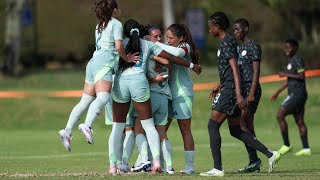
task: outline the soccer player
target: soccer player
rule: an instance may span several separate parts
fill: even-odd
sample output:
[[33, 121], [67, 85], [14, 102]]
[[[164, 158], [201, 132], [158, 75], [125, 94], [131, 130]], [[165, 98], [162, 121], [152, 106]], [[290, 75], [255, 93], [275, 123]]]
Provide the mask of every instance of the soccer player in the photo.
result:
[[279, 77], [287, 77], [287, 80], [283, 84], [271, 97], [271, 102], [275, 101], [280, 93], [286, 88], [288, 88], [288, 96], [284, 100], [277, 114], [277, 118], [280, 128], [284, 144], [279, 150], [280, 154], [284, 154], [292, 150], [292, 146], [290, 143], [288, 133], [288, 126], [285, 117], [288, 115], [293, 114], [296, 123], [299, 129], [300, 134], [303, 147], [303, 149], [294, 154], [298, 156], [305, 155], [311, 155], [311, 150], [308, 143], [307, 127], [304, 121], [304, 115], [305, 105], [307, 98], [307, 92], [305, 82], [305, 71], [304, 62], [302, 58], [298, 55], [298, 51], [299, 45], [296, 39], [289, 39], [285, 41], [285, 46], [284, 51], [289, 60], [286, 70], [279, 72]]
[[229, 35], [226, 31], [229, 27], [229, 18], [222, 12], [217, 12], [210, 16], [208, 21], [209, 31], [212, 36], [220, 39], [217, 55], [218, 70], [220, 79], [220, 83], [217, 87], [213, 89], [209, 96], [211, 98], [215, 96], [212, 107], [212, 112], [209, 120], [208, 127], [211, 151], [214, 162], [214, 167], [212, 170], [199, 174], [202, 176], [224, 176], [224, 172], [221, 159], [221, 144], [220, 127], [225, 120], [228, 119], [230, 134], [241, 141], [266, 155], [269, 159], [269, 173], [275, 168], [280, 157], [280, 153], [268, 149], [262, 144], [251, 134], [241, 129], [240, 124], [239, 113], [237, 107], [238, 105], [241, 111], [248, 107], [246, 102], [241, 94], [240, 77], [237, 61], [237, 43], [235, 38]]
[[[187, 67], [180, 66], [173, 64], [172, 67], [169, 80], [169, 83], [172, 94], [172, 99], [169, 103], [169, 126], [173, 118], [177, 119], [184, 144], [184, 151], [186, 165], [184, 169], [180, 171], [180, 174], [194, 174], [194, 142], [191, 130], [192, 107], [194, 99], [193, 84], [190, 75], [190, 71]], [[183, 24], [174, 24], [167, 28], [166, 34], [168, 43], [170, 46], [165, 45], [158, 42], [156, 44], [168, 52], [175, 56], [178, 56], [186, 61], [191, 62], [195, 64], [199, 64], [199, 54], [197, 48], [189, 30], [187, 26]]]
[[[247, 130], [255, 136], [254, 125], [254, 115], [257, 109], [261, 95], [261, 87], [259, 83], [260, 69], [260, 63], [262, 53], [260, 45], [256, 41], [251, 39], [248, 35], [249, 31], [249, 23], [247, 19], [242, 18], [235, 21], [233, 26], [234, 32], [235, 37], [242, 42], [237, 48], [238, 56], [238, 64], [240, 72], [242, 94], [245, 98], [247, 102], [248, 106], [243, 112], [241, 116], [240, 123], [243, 129]], [[246, 148], [249, 156], [249, 165], [241, 169], [238, 169], [238, 172], [251, 172], [260, 171], [261, 161], [257, 155], [257, 151], [253, 148], [247, 145], [246, 144]]]
[[[153, 160], [153, 165], [152, 172], [161, 172], [160, 157], [160, 142], [159, 135], [156, 130], [154, 125], [154, 121], [152, 117], [152, 113], [150, 101], [150, 90], [148, 81], [146, 75], [146, 65], [150, 54], [162, 57], [169, 60], [170, 62], [179, 64], [193, 69], [196, 73], [201, 74], [201, 66], [187, 62], [177, 57], [171, 55], [164, 51], [153, 43], [139, 38], [145, 36], [144, 28], [136, 21], [131, 19], [124, 24], [124, 35], [130, 39], [126, 48], [126, 52], [139, 53], [141, 60], [137, 63], [127, 63], [120, 58], [119, 63], [119, 68], [116, 74], [113, 89], [113, 106], [114, 120], [112, 130], [109, 140], [109, 144], [115, 153], [119, 153], [121, 148], [118, 142], [120, 141], [121, 135], [125, 127], [126, 116], [130, 106], [130, 101], [132, 100], [135, 110], [138, 114], [141, 120], [142, 127], [146, 133], [148, 143], [152, 152]], [[110, 163], [110, 168], [109, 173], [113, 175], [117, 174], [116, 160]]]
[[108, 102], [112, 86], [112, 75], [114, 64], [120, 56], [125, 62], [136, 62], [140, 57], [135, 54], [126, 54], [122, 45], [122, 37], [123, 31], [121, 22], [116, 19], [121, 13], [116, 0], [101, 0], [95, 3], [95, 13], [99, 22], [95, 29], [96, 48], [91, 59], [88, 63], [86, 69], [86, 76], [81, 100], [73, 109], [70, 115], [65, 129], [60, 130], [59, 134], [63, 144], [67, 151], [71, 151], [70, 142], [71, 144], [72, 129], [86, 109], [89, 108], [85, 121], [85, 123], [79, 125], [79, 129], [89, 144], [93, 144], [94, 142], [91, 136], [92, 131], [91, 126], [98, 115]]
[[[125, 129], [123, 134], [122, 132], [121, 142], [119, 143], [123, 144], [122, 153], [118, 153], [119, 155], [123, 154], [122, 155], [121, 157], [116, 157], [109, 145], [109, 157], [113, 157], [110, 159], [116, 159], [117, 163], [118, 170], [121, 172], [126, 173], [130, 171], [130, 166], [129, 168], [128, 162], [133, 152], [135, 140], [134, 131], [134, 111], [132, 103], [130, 105], [129, 111], [127, 115]], [[112, 125], [113, 123], [112, 99], [112, 96], [110, 96], [110, 100], [109, 101], [105, 107], [105, 124], [108, 125]]]
[[[168, 100], [172, 99], [170, 88], [168, 83], [169, 71], [169, 64], [168, 60], [161, 60], [166, 61], [166, 65], [161, 64], [153, 60], [154, 58], [157, 59], [162, 58], [157, 56], [151, 55], [147, 67], [147, 75], [150, 85], [152, 113], [153, 115], [155, 125], [160, 137], [161, 145], [161, 152], [160, 156], [162, 157], [161, 161], [162, 171], [170, 174], [174, 174], [174, 170], [172, 166], [172, 147], [167, 135], [166, 129], [168, 113]], [[134, 172], [138, 172], [142, 170], [146, 170], [148, 167], [150, 162], [148, 158], [148, 147], [146, 138], [142, 127], [139, 118], [135, 123], [136, 143], [138, 147], [139, 152], [140, 162], [133, 169]], [[148, 35], [143, 38], [149, 40], [152, 42], [162, 42], [162, 35], [160, 29], [157, 27], [152, 25], [148, 25], [144, 28], [146, 28]], [[166, 164], [166, 168], [163, 167], [163, 159]]]

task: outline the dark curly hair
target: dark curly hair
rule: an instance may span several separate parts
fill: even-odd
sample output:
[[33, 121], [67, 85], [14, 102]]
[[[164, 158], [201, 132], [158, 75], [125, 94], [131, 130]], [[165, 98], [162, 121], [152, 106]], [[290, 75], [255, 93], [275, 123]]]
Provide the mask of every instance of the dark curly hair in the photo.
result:
[[98, 28], [98, 32], [100, 33], [106, 28], [108, 23], [110, 20], [112, 16], [112, 14], [114, 9], [118, 9], [118, 4], [116, 0], [100, 0], [97, 2], [95, 2], [95, 10], [94, 10], [96, 17], [99, 21]]

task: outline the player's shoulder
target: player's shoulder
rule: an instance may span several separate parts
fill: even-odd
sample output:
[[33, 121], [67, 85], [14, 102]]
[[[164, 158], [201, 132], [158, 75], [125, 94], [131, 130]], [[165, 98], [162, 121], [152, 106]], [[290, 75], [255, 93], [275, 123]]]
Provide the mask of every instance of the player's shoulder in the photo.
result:
[[122, 28], [122, 23], [118, 20], [115, 18], [111, 17], [110, 21], [108, 22], [115, 26], [121, 26]]
[[296, 54], [292, 57], [292, 60], [295, 62], [299, 62], [303, 61], [303, 58], [300, 56], [302, 55]]
[[249, 47], [253, 48], [261, 49], [261, 47], [259, 43], [255, 40], [253, 40], [253, 39], [249, 41], [248, 46], [251, 46]]
[[227, 34], [222, 40], [220, 43], [221, 46], [226, 47], [232, 46], [237, 47], [238, 45], [238, 43], [235, 37], [231, 35]]

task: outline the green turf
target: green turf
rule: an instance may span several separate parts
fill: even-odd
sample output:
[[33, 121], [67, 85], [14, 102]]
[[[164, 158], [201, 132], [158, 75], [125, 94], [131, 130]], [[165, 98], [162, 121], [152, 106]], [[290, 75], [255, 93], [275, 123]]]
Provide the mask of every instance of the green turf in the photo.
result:
[[[58, 98], [36, 97], [38, 98], [14, 99], [0, 99], [0, 125], [0, 134], [2, 141], [0, 148], [0, 178], [19, 178], [58, 179], [65, 178], [69, 179], [110, 178], [106, 173], [108, 169], [107, 144], [111, 128], [103, 124], [103, 113], [93, 126], [96, 133], [94, 136], [95, 144], [91, 145], [86, 144], [81, 134], [76, 129], [73, 133], [75, 137], [72, 142], [72, 153], [66, 153], [58, 137], [58, 131], [65, 126], [69, 114], [72, 108], [80, 98]], [[247, 164], [247, 156], [243, 144], [229, 135], [226, 122], [221, 129], [222, 139], [222, 150], [223, 166], [226, 172], [224, 179], [320, 179], [320, 152], [318, 124], [320, 97], [318, 91], [320, 87], [319, 78], [314, 78], [307, 81], [309, 96], [306, 106], [306, 113], [305, 118], [308, 128], [309, 141], [313, 155], [302, 157], [295, 157], [293, 153], [301, 149], [299, 133], [292, 117], [288, 118], [290, 141], [294, 147], [292, 151], [282, 158], [276, 170], [272, 174], [267, 173], [268, 166], [266, 157], [259, 154], [264, 163], [261, 173], [247, 174], [234, 173], [235, 169]], [[209, 91], [197, 91], [195, 95], [195, 102], [193, 115], [192, 128], [196, 146], [195, 168], [198, 173], [212, 168], [212, 162], [206, 125], [210, 114], [210, 102], [207, 97]], [[256, 117], [255, 126], [258, 139], [272, 149], [278, 149], [282, 144], [280, 132], [275, 116], [281, 102], [285, 96], [284, 92], [274, 104], [269, 103], [269, 96], [281, 83], [262, 84], [263, 96]], [[83, 77], [81, 72], [48, 72], [44, 73], [40, 72], [20, 79], [16, 82], [10, 82], [8, 86], [1, 85], [0, 90], [7, 90], [14, 89], [18, 90], [39, 91], [71, 89], [80, 89], [79, 85]], [[173, 161], [174, 167], [177, 172], [184, 167], [183, 145], [180, 133], [175, 121], [169, 131], [169, 136], [173, 146]], [[177, 174], [173, 176], [165, 175], [151, 176], [147, 174], [120, 176], [112, 179], [144, 179], [148, 178], [161, 179], [205, 179], [198, 175], [183, 177]], [[205, 71], [206, 74], [195, 78], [195, 82], [207, 82], [211, 79], [216, 80], [216, 71]], [[136, 157], [136, 149], [129, 163], [132, 163]], [[69, 85], [67, 79], [73, 79]]]

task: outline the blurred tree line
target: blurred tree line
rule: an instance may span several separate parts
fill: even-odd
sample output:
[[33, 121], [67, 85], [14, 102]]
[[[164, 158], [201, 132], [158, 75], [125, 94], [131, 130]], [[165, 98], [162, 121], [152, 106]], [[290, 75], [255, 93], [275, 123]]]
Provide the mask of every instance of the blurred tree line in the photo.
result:
[[[263, 50], [263, 62], [265, 66], [270, 66], [273, 71], [277, 71], [285, 65], [287, 61], [282, 54], [283, 43], [287, 38], [292, 37], [297, 38], [301, 44], [300, 52], [305, 59], [307, 68], [320, 68], [320, 61], [312, 60], [320, 56], [319, 46], [320, 36], [320, 1], [316, 0], [234, 0], [174, 0], [174, 6], [177, 23], [185, 23], [185, 15], [187, 10], [197, 8], [203, 9], [208, 17], [214, 12], [219, 11], [225, 12], [229, 16], [231, 24], [237, 19], [243, 17], [249, 20], [250, 24], [250, 36], [260, 42]], [[37, 45], [36, 52], [32, 52], [32, 57], [28, 45], [22, 46], [22, 62], [25, 67], [44, 66], [48, 64], [58, 62], [64, 67], [72, 66], [76, 64], [84, 65], [90, 58], [94, 50], [94, 30], [96, 22], [93, 10], [93, 1], [89, 0], [71, 0], [67, 1], [61, 0], [49, 1], [37, 0], [35, 9], [36, 21], [34, 25], [37, 30], [37, 34], [35, 40]], [[151, 1], [141, 0], [127, 1], [129, 0], [118, 0], [122, 13], [120, 20], [123, 22], [130, 17], [138, 20], [143, 24], [155, 24], [161, 27], [163, 26], [162, 15], [162, 1], [155, 0]], [[217, 40], [212, 38], [206, 31], [206, 36], [205, 46], [201, 51], [201, 64], [215, 65]], [[4, 12], [5, 6], [4, 1], [0, 1], [0, 41], [4, 43]], [[23, 39], [30, 39], [28, 31], [22, 30]], [[3, 55], [3, 51], [0, 51], [0, 59]], [[0, 48], [3, 49], [3, 44], [0, 42]], [[232, 33], [232, 27], [228, 30]]]

